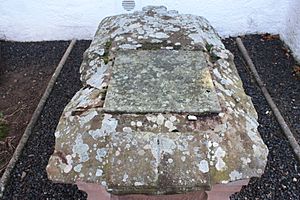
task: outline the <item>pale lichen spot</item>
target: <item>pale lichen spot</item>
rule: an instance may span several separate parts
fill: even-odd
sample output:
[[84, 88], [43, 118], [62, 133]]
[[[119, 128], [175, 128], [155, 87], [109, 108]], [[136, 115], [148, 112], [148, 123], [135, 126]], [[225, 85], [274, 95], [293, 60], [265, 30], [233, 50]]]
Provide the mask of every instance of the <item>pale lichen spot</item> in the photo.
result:
[[127, 173], [125, 171], [125, 175], [124, 173], [122, 181], [125, 182], [127, 181], [128, 177], [129, 177]]
[[214, 155], [217, 160], [217, 162], [215, 166], [218, 171], [221, 171], [225, 169], [226, 167], [226, 163], [224, 162], [222, 158], [225, 157], [226, 153], [221, 147], [218, 147], [214, 154]]
[[226, 164], [222, 159], [218, 158], [217, 161], [216, 165], [215, 166], [218, 171], [222, 171], [222, 170], [226, 169]]
[[157, 32], [149, 35], [151, 36], [149, 37], [152, 37], [160, 39], [169, 38], [169, 35], [165, 34], [167, 33], [161, 32]]
[[102, 160], [107, 154], [107, 148], [99, 148], [101, 149], [97, 149], [96, 154], [96, 158], [95, 156], [96, 160], [98, 160], [100, 162], [104, 161]]
[[137, 145], [137, 141], [135, 140], [134, 140], [130, 143], [135, 146]]
[[201, 172], [205, 173], [209, 172], [209, 166], [207, 161], [205, 160], [201, 160], [199, 164], [198, 163], [198, 167]]
[[97, 49], [99, 50], [95, 50], [94, 52], [101, 56], [103, 56], [105, 52], [105, 50], [103, 49]]
[[145, 154], [145, 151], [143, 150], [139, 150], [138, 153], [141, 157], [142, 156]]
[[254, 153], [255, 156], [259, 158], [263, 157], [264, 156], [268, 154], [265, 152], [269, 151], [264, 148], [261, 148], [260, 146], [253, 144], [252, 146]]
[[84, 144], [83, 142], [82, 135], [80, 134], [78, 134], [76, 140], [75, 139], [75, 144], [73, 146], [73, 153], [76, 153], [79, 157], [80, 158], [79, 161], [81, 162], [85, 162], [89, 159], [89, 155], [88, 152], [89, 148], [88, 144]]
[[229, 174], [229, 176], [231, 181], [234, 181], [242, 178], [242, 173], [239, 172], [235, 170], [233, 171]]
[[213, 147], [218, 147], [220, 145], [218, 143], [214, 142], [213, 143]]
[[96, 172], [96, 176], [102, 176], [103, 172], [103, 170], [99, 169], [97, 169]]
[[135, 181], [134, 186], [143, 186], [145, 184], [141, 182], [136, 182]]
[[125, 127], [124, 126], [123, 131], [127, 133], [131, 133], [132, 131], [133, 130], [129, 127]]
[[163, 125], [165, 119], [163, 115], [162, 114], [158, 114], [157, 119], [157, 124], [159, 125]]
[[226, 180], [221, 181], [222, 184], [226, 184], [230, 181]]
[[220, 147], [218, 147], [215, 153], [216, 157], [219, 157], [220, 158], [225, 156], [226, 154], [226, 152]]
[[172, 124], [174, 123], [168, 120], [166, 121], [165, 122], [165, 127], [169, 129], [170, 132], [174, 130], [176, 130], [176, 127]]
[[168, 119], [172, 122], [174, 122], [178, 119], [174, 116], [172, 116]]
[[136, 122], [135, 121], [131, 121], [130, 125], [134, 127], [136, 126]]
[[218, 113], [219, 117], [223, 118], [225, 114], [226, 113], [219, 113], [219, 115]]
[[249, 158], [241, 157], [241, 161], [243, 162], [243, 165], [246, 165], [251, 162], [251, 159]]
[[193, 140], [194, 136], [192, 135], [188, 135], [187, 137], [189, 141]]
[[158, 118], [154, 115], [146, 115], [147, 120], [150, 122], [156, 123], [157, 119]]
[[136, 125], [138, 126], [136, 127], [142, 127], [143, 123], [141, 121], [137, 121]]
[[212, 142], [210, 141], [209, 140], [207, 144], [208, 148], [212, 147]]
[[74, 171], [79, 173], [81, 171], [82, 165], [83, 164], [79, 164], [74, 167]]
[[72, 168], [72, 163], [73, 163], [71, 155], [67, 155], [66, 157], [67, 161], [67, 165], [65, 165], [65, 167], [63, 169], [64, 173], [68, 173], [72, 170], [73, 166]]
[[105, 114], [104, 117], [104, 119], [102, 121], [102, 125], [100, 129], [92, 130], [91, 130], [88, 132], [95, 140], [102, 137], [107, 136], [107, 135], [116, 131], [116, 128], [118, 124], [118, 121], [114, 118], [111, 117], [113, 116], [109, 114]]
[[166, 128], [170, 128], [173, 127], [173, 123], [171, 121], [167, 120], [166, 122], [165, 120], [165, 126]]
[[186, 159], [186, 157], [184, 156], [182, 156], [181, 159], [184, 163]]
[[60, 132], [58, 131], [57, 130], [54, 134], [56, 138], [59, 138], [60, 136]]

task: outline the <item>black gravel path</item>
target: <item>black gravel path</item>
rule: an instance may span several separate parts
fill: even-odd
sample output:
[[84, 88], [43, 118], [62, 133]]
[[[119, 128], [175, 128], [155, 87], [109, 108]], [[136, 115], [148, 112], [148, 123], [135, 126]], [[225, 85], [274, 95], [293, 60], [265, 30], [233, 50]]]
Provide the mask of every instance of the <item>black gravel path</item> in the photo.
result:
[[[75, 186], [60, 184], [55, 184], [47, 180], [47, 176], [45, 170], [48, 160], [54, 149], [54, 132], [60, 116], [65, 106], [74, 94], [80, 87], [79, 74], [78, 72], [84, 50], [88, 47], [89, 41], [80, 41], [76, 45], [66, 63], [54, 89], [43, 111], [41, 116], [34, 129], [34, 131], [27, 144], [22, 155], [15, 168], [4, 194], [4, 199], [86, 199], [85, 193], [79, 191]], [[261, 125], [259, 130], [263, 139], [268, 146], [270, 152], [268, 158], [268, 163], [264, 175], [260, 178], [251, 179], [250, 183], [238, 194], [233, 195], [231, 199], [270, 199], [275, 200], [288, 199], [295, 200], [300, 199], [300, 165], [296, 160], [292, 150], [284, 136], [259, 89], [250, 75], [237, 49], [234, 39], [230, 38], [223, 41], [228, 49], [234, 53], [237, 67], [244, 84], [246, 92], [251, 97], [259, 115], [259, 121]], [[264, 44], [251, 42], [256, 40], [261, 36], [248, 36], [243, 40], [248, 48], [254, 44], [258, 49], [267, 47], [270, 49], [280, 48], [282, 44], [278, 42], [269, 41]], [[285, 84], [290, 79], [279, 79], [278, 75], [273, 76], [273, 71], [265, 71], [267, 76], [273, 77], [273, 79], [268, 79], [275, 85], [281, 82]], [[277, 64], [282, 66], [281, 71], [289, 70], [289, 64], [282, 58], [278, 58], [286, 64]], [[253, 59], [266, 63], [270, 61], [268, 56], [266, 55], [259, 58]], [[293, 118], [293, 113], [284, 110], [284, 114], [288, 115]], [[289, 92], [282, 92], [282, 99], [286, 95], [289, 99]], [[275, 60], [279, 56], [274, 54]], [[294, 125], [294, 120], [289, 121]]]
[[[252, 100], [259, 115], [259, 122], [260, 124], [259, 131], [269, 150], [268, 161], [265, 172], [261, 178], [253, 178], [247, 186], [241, 190], [239, 194], [233, 195], [231, 199], [255, 199], [259, 200], [263, 199], [278, 200], [296, 200], [300, 199], [300, 165], [297, 161], [289, 144], [277, 122], [261, 92], [245, 63], [239, 51], [235, 42], [235, 38], [230, 38], [223, 41], [225, 45], [235, 56], [235, 62], [240, 76], [243, 81], [245, 92], [252, 97]], [[260, 41], [263, 37], [259, 35], [250, 35], [242, 39], [254, 62], [262, 79], [268, 84], [269, 88], [276, 88], [279, 83], [289, 84], [288, 82], [298, 81], [295, 79], [289, 79], [288, 76], [280, 75], [292, 73], [292, 65], [294, 61], [289, 61], [290, 58], [284, 57], [281, 53], [283, 45], [279, 40]], [[291, 98], [291, 94], [296, 95], [296, 91], [292, 89], [288, 89], [291, 90], [282, 93], [282, 99]], [[295, 114], [287, 112], [290, 110], [281, 109], [281, 113], [286, 117]], [[273, 59], [282, 60], [273, 67], [271, 63]], [[298, 98], [300, 94], [298, 88]], [[263, 69], [265, 67], [268, 69]]]
[[30, 65], [47, 67], [46, 62], [48, 65], [57, 65], [69, 43], [68, 41], [61, 41], [29, 42], [20, 42], [0, 41], [0, 50], [1, 62], [0, 67], [3, 63], [8, 67], [4, 68], [8, 71], [18, 71], [29, 66]]
[[285, 48], [282, 42], [278, 39], [272, 39], [272, 37], [267, 35], [249, 35], [242, 38], [243, 42], [249, 53], [256, 67], [270, 94], [283, 115], [291, 130], [300, 143], [300, 80], [299, 76], [295, 76], [293, 68], [295, 61], [289, 52], [289, 50]]

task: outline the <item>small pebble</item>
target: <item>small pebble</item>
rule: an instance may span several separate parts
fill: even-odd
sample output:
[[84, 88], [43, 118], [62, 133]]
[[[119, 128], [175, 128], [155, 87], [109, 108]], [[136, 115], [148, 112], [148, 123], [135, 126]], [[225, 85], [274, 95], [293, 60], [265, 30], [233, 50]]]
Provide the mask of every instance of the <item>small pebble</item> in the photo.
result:
[[142, 127], [142, 123], [143, 122], [139, 121], [136, 123], [137, 127]]
[[187, 117], [189, 121], [196, 121], [197, 119], [197, 117], [193, 115], [188, 115]]
[[297, 178], [294, 177], [293, 180], [293, 182], [297, 182]]
[[21, 180], [22, 179], [25, 177], [27, 173], [23, 171], [21, 176]]

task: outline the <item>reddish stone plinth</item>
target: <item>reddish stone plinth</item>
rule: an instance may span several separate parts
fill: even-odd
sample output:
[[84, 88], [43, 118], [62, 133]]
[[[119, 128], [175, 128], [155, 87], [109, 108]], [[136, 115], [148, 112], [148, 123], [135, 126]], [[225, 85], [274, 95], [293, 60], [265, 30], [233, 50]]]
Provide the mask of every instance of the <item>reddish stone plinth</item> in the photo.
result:
[[240, 191], [243, 186], [248, 184], [249, 180], [244, 180], [232, 182], [225, 185], [223, 184], [218, 184], [213, 186], [211, 191], [201, 191], [191, 192], [186, 194], [166, 195], [140, 195], [142, 194], [134, 195], [125, 195], [119, 196], [108, 193], [104, 187], [98, 184], [87, 183], [83, 182], [78, 182], [76, 183], [79, 189], [87, 193], [88, 195], [88, 200], [229, 200], [231, 195], [235, 193]]

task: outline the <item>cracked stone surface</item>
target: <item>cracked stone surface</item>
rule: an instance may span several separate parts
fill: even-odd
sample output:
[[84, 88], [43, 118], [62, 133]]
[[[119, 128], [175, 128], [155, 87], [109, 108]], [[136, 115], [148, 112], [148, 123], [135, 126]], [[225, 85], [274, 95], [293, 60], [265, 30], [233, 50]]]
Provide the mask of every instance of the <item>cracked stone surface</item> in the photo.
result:
[[249, 96], [245, 94], [241, 80], [234, 65], [233, 56], [223, 45], [218, 35], [205, 19], [199, 16], [179, 14], [175, 11], [169, 11], [164, 7], [153, 7], [149, 6], [137, 13], [106, 17], [100, 24], [93, 41], [85, 53], [81, 69], [81, 80], [84, 86], [73, 98], [64, 110], [55, 133], [56, 141], [55, 150], [49, 161], [47, 168], [48, 176], [52, 181], [71, 183], [78, 181], [102, 184], [110, 192], [116, 194], [158, 194], [181, 193], [198, 190], [209, 190], [212, 185], [261, 176], [266, 165], [268, 150], [257, 130], [258, 125], [256, 112]]

